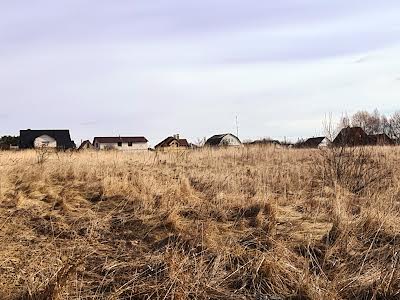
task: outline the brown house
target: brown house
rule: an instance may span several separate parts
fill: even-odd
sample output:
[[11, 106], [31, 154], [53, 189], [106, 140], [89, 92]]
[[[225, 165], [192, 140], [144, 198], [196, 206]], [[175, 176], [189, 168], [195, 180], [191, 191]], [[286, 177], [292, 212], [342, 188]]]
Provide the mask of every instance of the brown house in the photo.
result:
[[386, 145], [394, 145], [395, 143], [396, 142], [389, 137], [389, 136], [384, 133], [383, 134], [379, 134], [369, 135], [370, 139], [372, 144], [377, 145], [383, 146]]
[[361, 127], [346, 127], [341, 130], [332, 143], [336, 146], [354, 146], [371, 145], [371, 140], [370, 138]]
[[390, 137], [385, 134], [376, 134], [370, 135], [366, 134], [364, 130], [360, 127], [346, 127], [348, 128], [343, 128], [334, 140], [333, 143], [336, 146], [350, 146], [383, 145], [394, 145], [395, 143]]
[[187, 149], [191, 147], [186, 139], [180, 139], [179, 135], [175, 135], [173, 136], [168, 137], [158, 144], [155, 147], [156, 150], [160, 150], [179, 149]]

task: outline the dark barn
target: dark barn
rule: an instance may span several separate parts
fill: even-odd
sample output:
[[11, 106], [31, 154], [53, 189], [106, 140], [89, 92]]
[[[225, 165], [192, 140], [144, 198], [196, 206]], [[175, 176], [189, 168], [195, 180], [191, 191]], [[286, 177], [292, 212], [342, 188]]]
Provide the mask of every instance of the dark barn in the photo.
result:
[[45, 147], [45, 145], [38, 145], [37, 142], [40, 139], [44, 137], [52, 139], [54, 141], [51, 147], [54, 148], [66, 150], [67, 149], [72, 149], [76, 147], [74, 142], [71, 139], [69, 130], [33, 130], [27, 129], [29, 130], [20, 130], [20, 134], [19, 147], [21, 149], [31, 149], [35, 148]]

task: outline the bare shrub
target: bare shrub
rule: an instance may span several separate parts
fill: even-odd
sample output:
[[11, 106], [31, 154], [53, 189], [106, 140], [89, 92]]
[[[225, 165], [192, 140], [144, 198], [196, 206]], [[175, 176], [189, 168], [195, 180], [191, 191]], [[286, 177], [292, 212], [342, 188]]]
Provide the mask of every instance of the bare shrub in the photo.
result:
[[353, 193], [360, 193], [367, 189], [372, 190], [372, 189], [379, 190], [388, 186], [391, 176], [390, 169], [386, 168], [386, 163], [385, 158], [375, 155], [373, 148], [364, 146], [356, 147], [338, 146], [340, 147], [331, 147], [327, 149], [322, 149], [320, 152], [322, 159], [316, 169], [318, 177], [330, 186], [334, 186], [338, 184], [346, 188]]

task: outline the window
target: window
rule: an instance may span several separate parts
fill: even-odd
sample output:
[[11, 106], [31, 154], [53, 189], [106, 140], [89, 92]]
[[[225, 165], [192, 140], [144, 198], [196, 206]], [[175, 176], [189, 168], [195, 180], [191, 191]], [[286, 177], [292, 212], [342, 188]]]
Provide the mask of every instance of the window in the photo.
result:
[[131, 147], [132, 147], [132, 142], [128, 142], [128, 146]]
[[122, 147], [122, 142], [118, 142], [118, 147]]

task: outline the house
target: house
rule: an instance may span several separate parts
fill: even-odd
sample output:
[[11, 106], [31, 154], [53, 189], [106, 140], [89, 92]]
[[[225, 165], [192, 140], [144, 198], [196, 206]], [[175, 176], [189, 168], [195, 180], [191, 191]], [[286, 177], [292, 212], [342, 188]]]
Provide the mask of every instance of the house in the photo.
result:
[[383, 133], [381, 134], [377, 134], [369, 135], [370, 140], [372, 145], [378, 145], [382, 146], [387, 145], [394, 145], [395, 143], [395, 141], [390, 138], [387, 134]]
[[92, 143], [88, 140], [86, 140], [82, 142], [78, 149], [79, 150], [87, 150], [94, 149], [94, 147]]
[[373, 143], [372, 140], [365, 132], [361, 127], [346, 127], [341, 130], [332, 143], [336, 146], [355, 146], [370, 145]]
[[168, 137], [158, 144], [155, 147], [156, 150], [174, 150], [178, 149], [182, 150], [183, 149], [187, 149], [191, 147], [186, 139], [181, 139], [179, 136], [179, 134], [176, 134], [176, 135]]
[[269, 146], [273, 146], [280, 147], [281, 146], [281, 142], [277, 140], [273, 140], [268, 138], [263, 138], [265, 139], [261, 139], [249, 142], [247, 145], [256, 145]]
[[72, 149], [76, 147], [74, 142], [71, 139], [69, 130], [34, 130], [28, 129], [26, 130], [20, 130], [19, 148], [22, 149], [43, 148], [47, 148], [68, 149]]
[[322, 148], [330, 146], [331, 143], [329, 139], [325, 137], [315, 137], [307, 139], [303, 142], [301, 142], [296, 146], [299, 148]]
[[242, 144], [238, 137], [232, 134], [228, 133], [226, 134], [221, 134], [215, 135], [211, 137], [205, 142], [205, 146], [215, 147], [228, 146], [241, 146]]
[[144, 150], [148, 150], [148, 141], [145, 137], [141, 136], [137, 136], [133, 137], [95, 137], [93, 141], [94, 148], [98, 150], [118, 150], [125, 151]]

